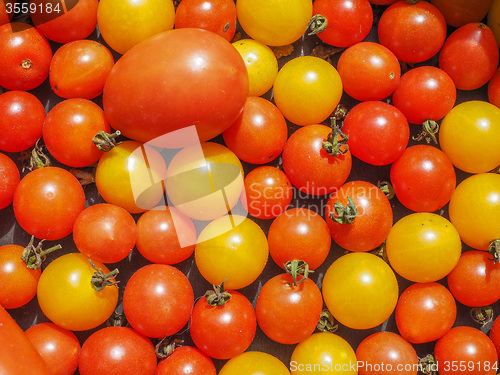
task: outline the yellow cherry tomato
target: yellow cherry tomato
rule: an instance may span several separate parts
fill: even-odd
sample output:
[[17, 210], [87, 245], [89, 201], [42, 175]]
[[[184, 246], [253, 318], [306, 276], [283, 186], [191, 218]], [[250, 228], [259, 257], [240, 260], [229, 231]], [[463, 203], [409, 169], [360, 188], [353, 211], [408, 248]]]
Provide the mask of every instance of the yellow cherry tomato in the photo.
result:
[[493, 0], [491, 6], [487, 15], [487, 24], [491, 29], [495, 36], [498, 45], [500, 46], [500, 0]]
[[288, 120], [297, 125], [308, 125], [320, 123], [329, 117], [339, 103], [343, 90], [342, 82], [339, 74], [335, 68], [331, 64], [324, 60], [317, 57], [307, 56], [302, 56], [293, 59], [288, 62], [280, 69], [275, 80], [273, 90], [275, 102], [277, 106]]
[[440, 280], [450, 273], [457, 263], [461, 253], [461, 241], [457, 230], [450, 221], [436, 214], [430, 213], [414, 213], [400, 219], [392, 228], [386, 240], [386, 251], [390, 264], [396, 273], [410, 281], [417, 282], [430, 282]]
[[[43, 271], [39, 280], [37, 290], [37, 299], [43, 313], [54, 323], [63, 328], [74, 331], [89, 330], [98, 326], [105, 322], [115, 310], [118, 299], [118, 290], [116, 286], [104, 284], [102, 290], [96, 289], [92, 282], [92, 278], [100, 269], [104, 275], [110, 274], [110, 270], [100, 262], [93, 262], [95, 269], [87, 257], [80, 253], [69, 253], [61, 256], [52, 261]], [[115, 282], [112, 277], [109, 282]]]
[[232, 358], [223, 366], [218, 375], [290, 375], [290, 373], [286, 366], [277, 358], [269, 354], [255, 351], [249, 351]]
[[277, 59], [273, 51], [267, 46], [255, 40], [249, 39], [242, 39], [233, 43], [233, 45], [243, 58], [247, 69], [249, 81], [249, 96], [260, 96], [264, 94], [272, 88], [275, 79], [278, 72], [278, 64]]
[[459, 184], [452, 195], [449, 205], [449, 210], [450, 220], [456, 228], [463, 242], [475, 249], [482, 250], [488, 250], [490, 243], [494, 240], [500, 239], [500, 175], [491, 173], [472, 175]]
[[289, 44], [298, 40], [306, 31], [309, 21], [312, 16], [312, 0], [237, 0], [236, 4], [238, 20], [242, 28], [251, 38], [271, 46], [280, 46]]
[[98, 8], [97, 19], [100, 32], [107, 44], [118, 53], [123, 54], [135, 45], [152, 36], [164, 31], [170, 30], [174, 27], [175, 11], [172, 0], [100, 0]]
[[398, 297], [398, 285], [396, 277], [389, 265], [380, 258], [370, 253], [358, 253], [344, 255], [334, 261], [325, 274], [322, 286], [324, 300], [327, 307], [335, 319], [345, 326], [355, 329], [367, 329], [375, 327], [383, 323], [392, 313], [395, 309]]
[[203, 277], [210, 283], [216, 285], [224, 284], [225, 289], [239, 289], [249, 285], [256, 280], [263, 270], [267, 262], [269, 252], [267, 238], [265, 234], [258, 224], [245, 217], [237, 215], [227, 215], [213, 221], [206, 226], [199, 235], [198, 242], [195, 247], [195, 259], [198, 269]]

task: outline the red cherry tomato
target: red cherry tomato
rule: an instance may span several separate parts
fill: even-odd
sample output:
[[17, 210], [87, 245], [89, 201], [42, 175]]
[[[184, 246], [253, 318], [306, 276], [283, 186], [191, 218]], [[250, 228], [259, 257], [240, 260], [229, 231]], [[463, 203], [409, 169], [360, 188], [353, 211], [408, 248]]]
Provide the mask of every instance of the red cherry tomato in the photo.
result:
[[200, 375], [216, 375], [216, 369], [212, 360], [198, 349], [190, 346], [182, 346], [175, 349], [171, 355], [160, 361], [156, 369], [155, 375], [184, 375], [190, 373]]
[[20, 174], [18, 169], [16, 165], [13, 160], [4, 154], [0, 153], [0, 182], [1, 180], [0, 189], [0, 209], [4, 208], [11, 204], [13, 200], [15, 191], [20, 181]]
[[488, 84], [488, 99], [490, 103], [500, 108], [500, 69], [497, 69], [497, 70], [493, 76], [490, 80]]
[[[38, 139], [42, 136], [43, 123], [46, 117], [45, 109], [39, 99], [32, 94], [22, 91], [9, 91], [0, 95], [0, 111], [2, 115], [0, 118], [0, 131], [2, 135], [0, 138], [0, 150], [7, 152], [18, 152], [26, 150], [34, 145]], [[16, 124], [15, 128], [11, 124]]]
[[14, 22], [0, 26], [0, 49], [2, 52], [0, 55], [0, 86], [12, 90], [30, 90], [35, 88], [42, 84], [49, 75], [49, 69], [52, 56], [52, 50], [46, 39], [33, 27], [24, 23]]
[[406, 149], [397, 161], [393, 163], [390, 174], [395, 193], [401, 203], [406, 207], [417, 212], [433, 212], [438, 210], [448, 203], [455, 188], [456, 184], [456, 176], [454, 168], [452, 164], [446, 155], [442, 151], [435, 147], [427, 145], [416, 145]]
[[236, 29], [236, 23], [237, 15], [235, 2], [231, 0], [182, 0], [177, 7], [175, 14], [175, 28], [198, 28], [214, 32], [228, 41], [233, 39]]
[[500, 319], [496, 318], [493, 323], [490, 330], [490, 335], [489, 333], [490, 338], [494, 344], [497, 351], [497, 355], [498, 353], [500, 358]]
[[12, 18], [14, 14], [14, 8], [13, 6], [16, 2], [16, 0], [5, 0], [7, 1], [0, 2], [0, 26], [9, 22]]

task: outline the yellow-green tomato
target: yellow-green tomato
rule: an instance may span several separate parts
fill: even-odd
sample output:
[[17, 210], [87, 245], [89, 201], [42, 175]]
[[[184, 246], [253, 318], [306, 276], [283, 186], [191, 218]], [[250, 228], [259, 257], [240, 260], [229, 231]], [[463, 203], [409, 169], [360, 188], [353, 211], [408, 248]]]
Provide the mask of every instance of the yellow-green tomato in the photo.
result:
[[414, 213], [400, 219], [391, 229], [386, 241], [386, 251], [390, 264], [396, 273], [410, 281], [417, 282], [430, 282], [440, 280], [449, 274], [458, 262], [461, 252], [461, 241], [457, 230], [450, 221], [436, 214], [430, 213]]
[[198, 269], [203, 277], [210, 283], [216, 285], [224, 284], [226, 290], [239, 289], [249, 285], [256, 280], [263, 270], [267, 262], [269, 252], [267, 238], [260, 226], [248, 218], [237, 215], [227, 215], [210, 222], [200, 233], [195, 249], [195, 259]]
[[249, 96], [260, 96], [264, 94], [272, 88], [275, 79], [278, 72], [278, 64], [277, 59], [274, 53], [269, 47], [262, 43], [251, 39], [241, 39], [232, 44], [240, 54], [242, 57], [247, 69], [249, 81]]
[[289, 44], [298, 40], [305, 32], [312, 14], [313, 9], [311, 0], [237, 0], [236, 3], [238, 20], [242, 28], [251, 38], [271, 46], [280, 46]]
[[267, 353], [254, 351], [248, 351], [230, 359], [222, 368], [219, 373], [219, 375], [290, 375], [290, 373], [286, 366], [277, 358]]
[[493, 240], [500, 239], [500, 175], [491, 173], [472, 175], [459, 184], [452, 195], [449, 206], [449, 210], [450, 220], [456, 228], [463, 242], [475, 249], [482, 250], [487, 250], [490, 244]]
[[335, 319], [345, 326], [355, 329], [370, 329], [383, 323], [394, 311], [398, 297], [398, 285], [396, 277], [389, 265], [380, 258], [370, 253], [348, 253], [334, 261], [325, 274], [322, 286], [323, 297], [327, 307]]
[[440, 126], [439, 135], [439, 141], [441, 149], [445, 152], [454, 166], [468, 173], [482, 173], [490, 171], [500, 165], [500, 109], [493, 104], [483, 101], [474, 100], [461, 103], [454, 107], [444, 118]]
[[297, 345], [292, 354], [290, 364], [291, 375], [313, 375], [336, 374], [354, 375], [358, 374], [357, 369], [357, 359], [354, 351], [348, 342], [337, 334], [321, 332], [312, 335]]
[[339, 103], [343, 90], [342, 82], [339, 74], [335, 68], [331, 64], [324, 60], [317, 57], [309, 56], [301, 56], [293, 59], [288, 62], [280, 69], [275, 80], [273, 88], [274, 99], [277, 106], [288, 120], [297, 125], [305, 125], [318, 124], [329, 117]]
[[[110, 274], [109, 268], [99, 262], [93, 262], [95, 269], [87, 257], [80, 253], [70, 253], [61, 256], [52, 261], [42, 272], [37, 289], [38, 302], [43, 313], [54, 323], [63, 328], [73, 331], [80, 331], [89, 330], [98, 326], [105, 322], [115, 310], [118, 299], [118, 288], [114, 285], [104, 285], [102, 290], [96, 289], [92, 282], [92, 277], [101, 270], [104, 275]], [[110, 283], [115, 281], [111, 278]]]
[[135, 45], [152, 36], [164, 31], [170, 30], [174, 27], [175, 11], [172, 0], [100, 0], [97, 15], [98, 25], [101, 35], [109, 46], [118, 53], [123, 54]]

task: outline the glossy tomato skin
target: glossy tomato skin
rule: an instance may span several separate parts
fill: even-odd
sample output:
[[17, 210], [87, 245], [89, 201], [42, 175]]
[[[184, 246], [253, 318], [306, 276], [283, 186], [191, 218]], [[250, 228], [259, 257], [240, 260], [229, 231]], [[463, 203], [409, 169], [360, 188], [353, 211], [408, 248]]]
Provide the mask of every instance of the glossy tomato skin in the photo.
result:
[[191, 27], [203, 29], [213, 32], [230, 42], [233, 38], [236, 30], [236, 23], [237, 15], [235, 2], [231, 0], [184, 0], [179, 3], [175, 13], [175, 29]]
[[[248, 94], [248, 77], [245, 65], [239, 53], [223, 38], [206, 30], [186, 28], [161, 33], [147, 41], [125, 55], [115, 64], [106, 82], [103, 93], [103, 105], [106, 116], [113, 128], [119, 130], [127, 137], [144, 142], [182, 128], [195, 124], [201, 141], [206, 141], [218, 135], [228, 128], [241, 113]], [[199, 69], [202, 62], [204, 69]]]
[[494, 345], [487, 335], [475, 328], [464, 326], [458, 326], [452, 328], [447, 334], [437, 341], [434, 350], [434, 355], [439, 369], [439, 373], [444, 375], [455, 374], [460, 367], [460, 373], [470, 375], [489, 375], [496, 374], [497, 364], [497, 353]]
[[48, 322], [46, 323], [39, 323], [32, 326], [25, 331], [25, 334], [41, 355], [53, 375], [73, 375], [76, 371], [78, 367], [78, 363], [81, 347], [79, 340], [73, 332], [62, 328], [53, 323]]
[[264, 284], [259, 293], [255, 307], [258, 325], [266, 335], [274, 341], [283, 344], [296, 344], [308, 338], [315, 330], [321, 314], [323, 306], [323, 299], [320, 290], [310, 278], [304, 279], [301, 275], [297, 279], [297, 285], [295, 285], [292, 276], [288, 274], [281, 274], [271, 278]]
[[160, 361], [155, 371], [155, 375], [183, 375], [191, 373], [199, 375], [216, 375], [216, 369], [212, 359], [195, 347], [189, 346], [182, 346], [175, 349], [173, 353], [166, 358]]
[[156, 338], [172, 335], [180, 330], [189, 320], [193, 306], [194, 298], [193, 290], [189, 281], [183, 273], [174, 267], [163, 264], [150, 264], [138, 269], [130, 278], [125, 288], [123, 299], [123, 305], [125, 316], [132, 327], [140, 333], [146, 336]]
[[402, 112], [395, 107], [387, 103], [380, 101], [366, 101], [355, 105], [348, 113], [344, 120], [342, 131], [349, 136], [348, 144], [350, 152], [354, 156], [367, 163], [374, 165], [387, 165], [396, 161], [408, 145], [410, 134], [410, 130], [408, 122]]
[[16, 165], [12, 159], [8, 156], [4, 154], [0, 153], [0, 180], [2, 183], [0, 186], [0, 210], [8, 206], [12, 203], [14, 196], [15, 191], [20, 181], [20, 174], [18, 169]]
[[400, 158], [393, 163], [390, 174], [395, 193], [401, 203], [406, 207], [414, 211], [421, 212], [433, 212], [438, 210], [448, 203], [455, 188], [456, 184], [456, 175], [453, 165], [445, 153], [435, 147], [428, 145], [418, 145], [407, 148], [400, 157]]
[[219, 375], [257, 375], [255, 374], [264, 375], [290, 375], [288, 368], [277, 358], [267, 353], [254, 351], [248, 351], [233, 358], [226, 362], [219, 373]]
[[456, 266], [447, 277], [448, 285], [451, 292], [457, 301], [467, 306], [476, 307], [486, 306], [497, 302], [500, 298], [500, 294], [498, 287], [500, 280], [500, 264], [494, 263], [491, 259], [491, 255], [484, 251], [471, 250], [462, 254]]
[[18, 22], [4, 24], [0, 29], [0, 49], [3, 51], [0, 57], [0, 86], [10, 90], [30, 90], [35, 88], [42, 84], [49, 75], [49, 69], [52, 56], [52, 49], [47, 41], [34, 27]]
[[418, 356], [411, 344], [399, 335], [395, 333], [387, 331], [383, 331], [372, 334], [364, 339], [358, 346], [356, 350], [356, 354], [359, 375], [369, 375], [374, 374], [373, 369], [378, 367], [385, 369], [377, 374], [392, 375], [400, 374], [403, 375], [417, 375]]
[[25, 231], [39, 239], [55, 240], [63, 238], [72, 232], [74, 222], [79, 214], [85, 207], [85, 197], [83, 189], [78, 180], [68, 171], [58, 167], [44, 167], [32, 171], [22, 178], [14, 195], [13, 206], [15, 216], [19, 224]]
[[382, 100], [391, 95], [396, 88], [400, 80], [401, 72], [401, 68], [398, 60], [394, 53], [384, 46], [378, 43], [370, 42], [360, 42], [346, 49], [339, 58], [337, 68], [342, 80], [345, 92], [350, 96], [360, 101], [373, 101]]
[[441, 284], [434, 282], [428, 283], [416, 283], [409, 286], [400, 296], [395, 311], [396, 324], [402, 337], [408, 341], [415, 344], [430, 342], [438, 339], [447, 333], [454, 324], [457, 314], [457, 310], [455, 300], [449, 290]]
[[101, 131], [110, 133], [110, 128], [102, 110], [97, 104], [86, 99], [74, 98], [60, 102], [50, 110], [44, 122], [43, 129], [43, 139], [49, 153], [58, 161], [68, 166], [78, 168], [88, 166], [98, 161], [103, 154], [92, 141], [95, 136]]
[[487, 25], [475, 22], [464, 25], [453, 32], [447, 39], [443, 46], [439, 56], [439, 67], [450, 75], [458, 89], [465, 90], [474, 90], [486, 84], [493, 76], [498, 66], [499, 58], [499, 50], [493, 33]]
[[257, 325], [255, 311], [249, 300], [242, 294], [236, 291], [228, 291], [231, 295], [230, 299], [222, 306], [213, 306], [208, 303], [205, 296], [198, 300], [195, 305], [192, 312], [189, 325], [189, 329], [191, 337], [195, 345], [204, 353], [212, 358], [221, 359], [227, 359], [232, 358], [244, 352], [249, 347], [253, 340], [256, 332]]
[[390, 5], [384, 12], [380, 18], [378, 26], [378, 36], [381, 44], [390, 49], [396, 56], [399, 60], [411, 63], [423, 62], [429, 59], [438, 53], [446, 39], [447, 31], [446, 23], [442, 14], [435, 6], [428, 2], [419, 0], [420, 1], [409, 3], [403, 0]]
[[405, 116], [410, 123], [417, 124], [421, 124], [426, 120], [430, 120], [437, 121], [441, 119], [452, 109], [455, 104], [457, 94], [455, 84], [449, 75], [441, 69], [431, 66], [421, 66], [410, 70], [402, 76], [398, 86], [392, 96], [394, 106], [398, 108]]
[[55, 52], [50, 65], [50, 76], [49, 82], [54, 92], [58, 95], [64, 98], [74, 98], [93, 99], [102, 93], [106, 79], [114, 64], [114, 59], [110, 51], [103, 44], [90, 40], [78, 40], [66, 44], [62, 46]]
[[[37, 289], [37, 298], [42, 311], [51, 321], [63, 328], [73, 331], [83, 331], [92, 329], [104, 323], [112, 314], [118, 301], [118, 288], [114, 285], [108, 285], [99, 291], [95, 289], [91, 281], [96, 271], [87, 257], [80, 253], [68, 253], [57, 258], [47, 265], [40, 278]], [[106, 275], [110, 273], [109, 269], [97, 260], [94, 264], [97, 269], [101, 269]], [[65, 306], [64, 310], [60, 306]]]
[[[327, 202], [325, 212], [325, 219], [333, 239], [338, 245], [349, 251], [367, 251], [372, 250], [383, 243], [388, 235], [393, 223], [393, 213], [389, 201], [383, 192], [376, 186], [370, 183], [363, 181], [350, 181], [331, 194]], [[348, 198], [351, 198], [357, 210], [357, 214], [352, 223], [338, 223], [333, 219], [338, 217], [335, 210], [335, 206], [336, 202], [340, 202], [344, 208], [349, 202]]]
[[299, 129], [290, 136], [285, 146], [282, 157], [283, 167], [287, 176], [295, 187], [306, 194], [313, 195], [325, 195], [330, 193], [342, 185], [347, 179], [350, 173], [352, 164], [352, 159], [350, 151], [334, 156], [329, 155], [323, 148], [322, 145], [327, 139], [331, 131], [330, 127], [323, 125], [310, 125]]
[[81, 375], [95, 375], [104, 373], [109, 374], [138, 375], [153, 375], [157, 364], [157, 360], [154, 347], [150, 340], [131, 328], [125, 327], [106, 327], [98, 330], [89, 336], [82, 345], [79, 363], [79, 371]]
[[22, 306], [29, 302], [36, 294], [37, 286], [41, 273], [41, 269], [33, 270], [28, 268], [21, 258], [24, 248], [18, 245], [11, 244], [0, 246], [0, 280], [3, 287], [0, 289], [0, 305], [6, 309], [14, 309]]
[[38, 139], [42, 136], [43, 123], [46, 117], [45, 108], [37, 97], [30, 93], [23, 91], [9, 91], [0, 95], [0, 110], [3, 114], [0, 118], [0, 130], [2, 134], [0, 141], [0, 150], [7, 152], [18, 152], [26, 150], [34, 145]]

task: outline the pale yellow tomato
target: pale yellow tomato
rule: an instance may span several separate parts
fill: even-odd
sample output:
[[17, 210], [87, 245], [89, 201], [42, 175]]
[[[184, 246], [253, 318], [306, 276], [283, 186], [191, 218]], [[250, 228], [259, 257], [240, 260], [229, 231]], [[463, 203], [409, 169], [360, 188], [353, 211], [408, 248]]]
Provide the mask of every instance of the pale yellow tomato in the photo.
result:
[[232, 358], [225, 364], [219, 373], [219, 375], [290, 375], [290, 373], [286, 366], [277, 358], [269, 354], [255, 351], [249, 351]]
[[252, 39], [242, 39], [233, 43], [233, 45], [243, 58], [247, 69], [249, 81], [249, 96], [260, 96], [264, 94], [272, 88], [275, 79], [278, 72], [278, 64], [276, 56], [270, 48], [264, 44]]

